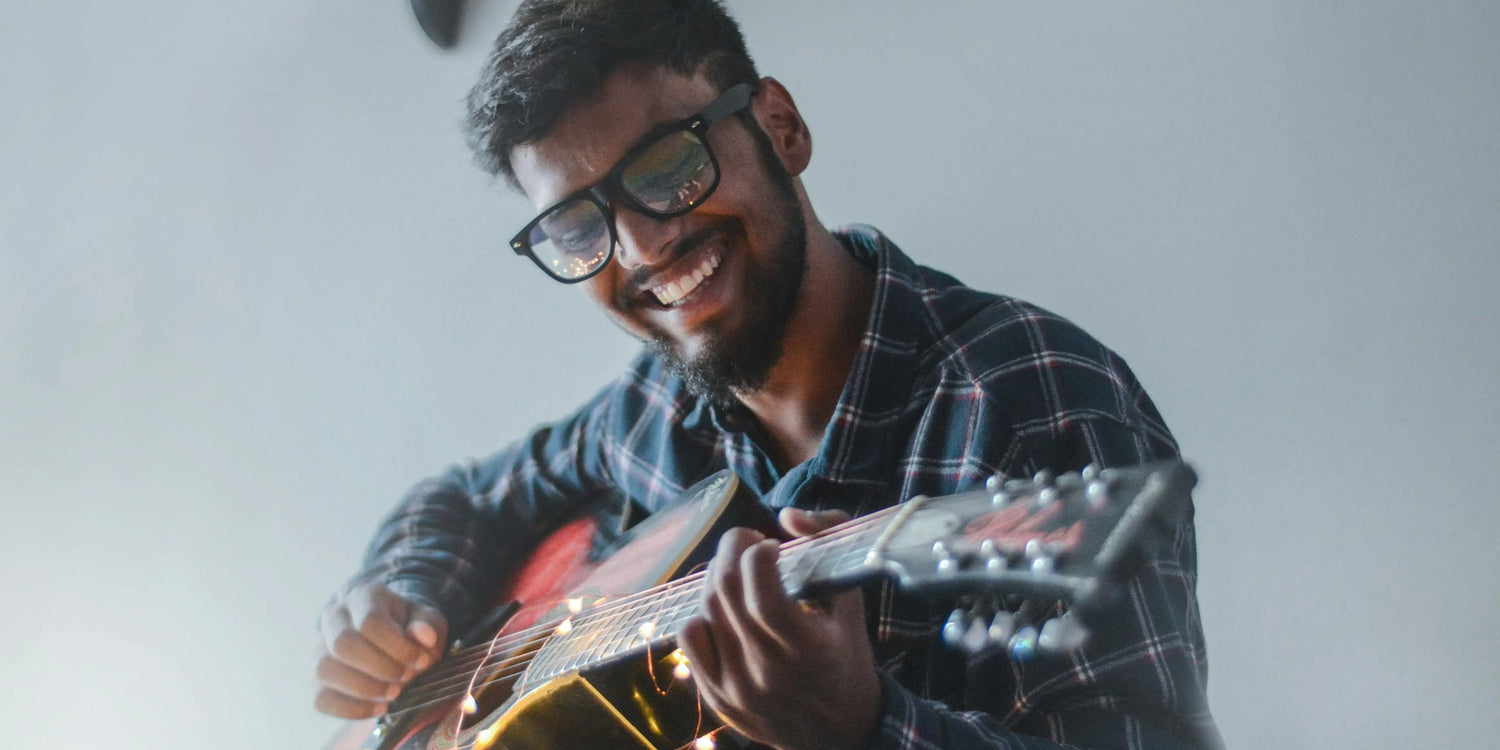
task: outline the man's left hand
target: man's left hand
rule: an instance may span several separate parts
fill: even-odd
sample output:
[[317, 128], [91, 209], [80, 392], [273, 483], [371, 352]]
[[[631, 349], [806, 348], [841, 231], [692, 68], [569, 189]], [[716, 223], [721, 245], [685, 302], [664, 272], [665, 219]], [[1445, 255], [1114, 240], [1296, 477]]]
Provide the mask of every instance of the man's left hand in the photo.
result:
[[[785, 750], [855, 750], [864, 746], [877, 721], [881, 689], [865, 627], [863, 600], [858, 589], [820, 600], [799, 602], [787, 596], [777, 567], [778, 543], [743, 527], [725, 534], [708, 568], [703, 615], [685, 628], [679, 642], [693, 669], [695, 681], [705, 704], [736, 730], [755, 741]], [[848, 518], [843, 512], [806, 512], [786, 508], [779, 517], [780, 524], [796, 537], [814, 534]]]

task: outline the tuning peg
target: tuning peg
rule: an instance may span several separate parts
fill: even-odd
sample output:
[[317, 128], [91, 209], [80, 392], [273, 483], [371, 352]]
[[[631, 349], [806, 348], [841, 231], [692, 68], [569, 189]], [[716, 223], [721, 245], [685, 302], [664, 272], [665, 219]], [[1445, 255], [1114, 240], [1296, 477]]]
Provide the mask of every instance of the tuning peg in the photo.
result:
[[1038, 487], [1044, 487], [1049, 486], [1053, 483], [1055, 475], [1051, 470], [1046, 469], [1042, 469], [1035, 474], [1033, 480], [1033, 484]]
[[987, 572], [995, 573], [1006, 570], [1008, 566], [1008, 559], [999, 549], [995, 542], [991, 539], [986, 539], [980, 543], [979, 555], [985, 566]]
[[1099, 478], [1101, 470], [1099, 465], [1095, 463], [1090, 463], [1081, 470], [1080, 475], [1081, 479], [1085, 482], [1091, 482]]
[[1028, 625], [1016, 631], [1010, 639], [1008, 646], [1012, 660], [1019, 662], [1026, 662], [1036, 656], [1038, 632], [1035, 627]]
[[991, 645], [988, 634], [989, 627], [984, 618], [976, 616], [971, 619], [962, 639], [962, 647], [968, 654], [977, 654], [988, 649]]
[[1007, 645], [1015, 631], [1016, 614], [1002, 610], [996, 613], [989, 626], [986, 634], [989, 641], [992, 645]]
[[989, 492], [997, 492], [1002, 490], [1005, 481], [1003, 476], [999, 474], [995, 474], [988, 477], [985, 482], [985, 489]]
[[1049, 486], [1044, 488], [1039, 492], [1037, 501], [1038, 507], [1046, 507], [1061, 498], [1061, 492], [1056, 486]]
[[966, 634], [969, 628], [969, 616], [962, 608], [953, 610], [941, 630], [941, 638], [944, 644], [952, 648], [963, 648]]
[[1064, 652], [1076, 650], [1086, 642], [1091, 633], [1069, 613], [1045, 622], [1039, 633], [1037, 644], [1040, 649], [1053, 652]]
[[1109, 489], [1107, 483], [1101, 479], [1096, 479], [1088, 483], [1085, 493], [1089, 506], [1091, 510], [1100, 510], [1108, 504], [1110, 499], [1109, 494]]
[[1043, 555], [1044, 551], [1042, 540], [1033, 538], [1027, 541], [1024, 546], [1024, 554], [1027, 559], [1033, 560]]
[[1049, 574], [1055, 571], [1056, 565], [1056, 561], [1054, 557], [1043, 554], [1031, 560], [1031, 572], [1038, 574]]

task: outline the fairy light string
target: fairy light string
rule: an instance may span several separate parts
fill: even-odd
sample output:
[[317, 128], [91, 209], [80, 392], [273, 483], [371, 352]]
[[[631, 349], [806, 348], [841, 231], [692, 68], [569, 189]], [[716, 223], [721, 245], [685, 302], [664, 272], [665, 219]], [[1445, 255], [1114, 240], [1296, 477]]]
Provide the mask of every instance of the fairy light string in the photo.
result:
[[[556, 642], [579, 641], [593, 658], [578, 662], [585, 649], [553, 648], [536, 680], [542, 680], [579, 667], [629, 655], [653, 644], [673, 641], [681, 626], [698, 614], [705, 572], [700, 569], [667, 583], [639, 592], [606, 599], [589, 608], [578, 598], [567, 600], [567, 614], [511, 633], [500, 632], [485, 643], [463, 648], [418, 677], [391, 705], [387, 714], [394, 718], [444, 702], [459, 702], [467, 714], [478, 708], [473, 695], [486, 684], [519, 676], [532, 668], [536, 658]], [[895, 506], [852, 520], [819, 535], [798, 538], [782, 544], [778, 565], [784, 585], [793, 581], [804, 566], [809, 550], [819, 553], [813, 567], [831, 554], [841, 554], [834, 566], [862, 558], [850, 549], [838, 550], [863, 537], [872, 537], [877, 526], [895, 511]], [[644, 613], [652, 613], [648, 620], [637, 619]]]

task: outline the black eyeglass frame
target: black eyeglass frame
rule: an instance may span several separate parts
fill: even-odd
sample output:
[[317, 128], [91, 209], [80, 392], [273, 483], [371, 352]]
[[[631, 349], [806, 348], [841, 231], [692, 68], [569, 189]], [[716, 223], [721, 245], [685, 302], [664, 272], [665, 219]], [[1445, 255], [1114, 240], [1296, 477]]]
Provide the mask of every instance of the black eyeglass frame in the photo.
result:
[[[626, 153], [600, 182], [570, 194], [543, 210], [512, 238], [510, 243], [515, 253], [529, 258], [551, 278], [565, 284], [580, 283], [600, 273], [612, 260], [617, 242], [614, 211], [611, 207], [612, 196], [633, 210], [651, 218], [670, 219], [689, 213], [711, 197], [720, 181], [721, 171], [716, 157], [707, 139], [707, 132], [710, 126], [748, 107], [755, 91], [754, 84], [742, 83], [729, 88], [697, 114], [654, 131]], [[684, 131], [692, 133], [703, 146], [714, 172], [713, 180], [700, 197], [690, 201], [680, 210], [663, 213], [650, 208], [639, 201], [623, 187], [622, 176], [627, 166], [638, 156], [670, 135]], [[559, 208], [578, 200], [585, 200], [594, 204], [605, 218], [610, 237], [609, 251], [599, 266], [586, 274], [572, 278], [559, 277], [532, 251], [529, 235], [544, 218]]]

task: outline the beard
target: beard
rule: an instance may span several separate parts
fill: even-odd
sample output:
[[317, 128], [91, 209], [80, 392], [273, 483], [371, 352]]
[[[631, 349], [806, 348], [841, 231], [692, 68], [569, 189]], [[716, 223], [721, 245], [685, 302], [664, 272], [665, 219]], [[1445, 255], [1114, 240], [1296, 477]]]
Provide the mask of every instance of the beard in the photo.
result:
[[782, 358], [785, 332], [797, 302], [804, 271], [807, 236], [805, 215], [798, 200], [792, 178], [776, 156], [767, 136], [752, 122], [749, 128], [757, 144], [759, 157], [772, 188], [771, 198], [784, 222], [773, 239], [769, 264], [751, 264], [744, 270], [751, 293], [742, 303], [742, 323], [735, 328], [718, 327], [695, 356], [686, 359], [678, 346], [664, 335], [653, 334], [648, 345], [664, 360], [670, 370], [682, 378], [690, 392], [723, 408], [736, 403], [735, 391], [754, 391], [763, 387], [774, 365]]

